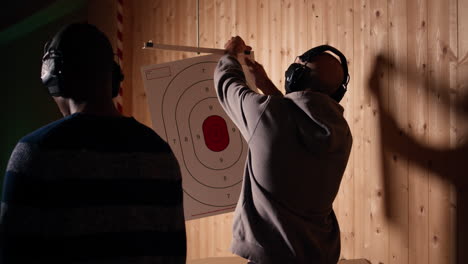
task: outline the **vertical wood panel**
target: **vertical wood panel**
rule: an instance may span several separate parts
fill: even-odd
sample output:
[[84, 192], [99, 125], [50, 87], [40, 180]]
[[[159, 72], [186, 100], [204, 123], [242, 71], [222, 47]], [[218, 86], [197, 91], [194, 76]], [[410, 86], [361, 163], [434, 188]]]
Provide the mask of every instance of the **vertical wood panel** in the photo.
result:
[[199, 12], [200, 20], [200, 46], [204, 47], [215, 48], [223, 48], [220, 46], [216, 46], [215, 33], [214, 31], [215, 29], [213, 18], [215, 15], [215, 2], [211, 0], [200, 0], [199, 6], [200, 10]]
[[222, 48], [226, 42], [230, 37], [235, 35], [235, 31], [236, 27], [235, 22], [235, 7], [236, 1], [222, 0], [216, 0], [215, 15], [215, 21], [211, 21], [215, 24], [215, 32], [216, 46]]
[[[352, 154], [349, 159], [347, 169], [344, 173], [339, 193], [337, 199], [339, 206], [337, 213], [340, 223], [342, 243], [342, 250], [341, 254], [344, 259], [353, 258], [354, 254], [354, 232], [354, 210], [355, 200], [347, 197], [354, 197], [354, 171], [352, 168], [355, 156]], [[348, 61], [348, 68], [350, 76], [354, 76], [354, 58], [353, 54], [354, 46], [353, 40], [354, 30], [353, 22], [354, 16], [353, 4], [352, 1], [340, 0], [336, 2], [338, 13], [338, 20], [337, 18], [338, 27], [336, 47], [345, 55]], [[351, 131], [354, 131], [354, 124], [353, 120], [355, 108], [354, 101], [355, 97], [355, 93], [356, 86], [353, 78], [348, 85], [348, 91], [345, 97], [342, 99], [341, 104], [345, 110], [344, 114], [349, 124]]]
[[353, 65], [354, 73], [351, 77], [356, 88], [353, 91], [354, 96], [353, 100], [354, 104], [353, 111], [354, 115], [353, 120], [353, 144], [352, 155], [359, 158], [354, 159], [352, 166], [348, 170], [352, 169], [355, 175], [354, 184], [355, 201], [354, 206], [355, 239], [354, 252], [354, 256], [369, 256], [372, 244], [370, 238], [370, 212], [369, 208], [370, 198], [367, 191], [368, 178], [370, 178], [368, 168], [370, 157], [365, 151], [368, 147], [370, 139], [367, 135], [367, 117], [366, 113], [369, 107], [369, 96], [363, 85], [366, 83], [367, 73], [369, 70], [370, 60], [367, 55], [369, 51], [370, 21], [368, 0], [354, 0], [354, 32], [354, 63]]
[[[462, 101], [468, 94], [468, 0], [458, 0], [457, 13], [458, 24], [457, 37], [458, 50], [457, 55], [457, 81], [456, 92], [458, 101]], [[468, 185], [466, 179], [458, 186], [457, 195], [457, 201], [456, 205], [457, 209], [457, 223], [458, 245], [457, 249], [458, 263], [468, 263], [468, 235], [468, 226], [464, 223], [468, 223]], [[468, 114], [466, 111], [458, 114], [455, 119], [456, 127], [456, 145], [460, 146], [468, 143], [468, 121], [467, 123]]]
[[[458, 86], [457, 70], [458, 64], [458, 0], [449, 0], [449, 37], [450, 57], [450, 91], [456, 91]], [[450, 192], [449, 211], [450, 217], [449, 222], [450, 228], [449, 233], [451, 234], [450, 249], [451, 263], [458, 263], [457, 254], [457, 240], [458, 236], [457, 225], [457, 189], [458, 185], [456, 181], [452, 181], [450, 184]], [[450, 148], [458, 148], [457, 139], [457, 131], [458, 127], [456, 128], [457, 120], [458, 113], [457, 112], [457, 96], [449, 91], [448, 92], [448, 101], [449, 106], [445, 106], [450, 109]], [[464, 261], [468, 261], [468, 259]]]
[[124, 21], [123, 26], [123, 48], [124, 64], [122, 69], [124, 76], [123, 84], [122, 85], [123, 89], [122, 93], [123, 101], [123, 114], [130, 117], [133, 113], [133, 99], [132, 101], [133, 87], [133, 56], [134, 53], [133, 48], [133, 19], [134, 21], [133, 12], [133, 7], [132, 2], [124, 1], [123, 16]]
[[324, 8], [325, 2], [322, 0], [309, 0], [308, 2], [309, 4], [307, 8], [309, 14], [310, 13], [308, 26], [309, 36], [309, 46], [316, 46], [324, 44], [323, 36], [324, 18]]
[[[409, 93], [408, 100], [412, 102], [419, 102], [408, 109], [408, 131], [423, 143], [427, 142], [426, 124], [427, 120], [426, 89], [427, 45], [427, 4], [426, 0], [419, 0], [417, 1], [407, 1], [408, 14], [413, 14], [408, 19], [408, 67], [414, 67], [417, 75], [413, 78], [419, 78], [416, 83], [414, 81], [408, 89]], [[428, 243], [429, 239], [428, 228], [428, 194], [429, 190], [427, 173], [413, 164], [409, 166], [409, 224], [411, 228], [409, 231], [409, 263], [429, 263], [429, 252]], [[410, 152], [410, 156], [417, 154]]]
[[256, 29], [257, 31], [257, 46], [252, 46], [255, 52], [256, 60], [261, 64], [262, 64], [265, 70], [271, 78], [271, 70], [272, 66], [271, 62], [272, 52], [270, 39], [271, 39], [269, 27], [270, 23], [269, 9], [269, 5], [271, 1], [265, 0], [258, 0], [257, 3]]
[[284, 69], [295, 60], [296, 56], [300, 55], [304, 52], [309, 49], [307, 41], [308, 39], [307, 21], [311, 19], [307, 13], [307, 2], [303, 0], [286, 0], [282, 2], [281, 8], [282, 34], [281, 42], [283, 54], [282, 70]]
[[[444, 147], [450, 146], [450, 117], [449, 113], [450, 107], [443, 100], [449, 92], [448, 90], [450, 82], [450, 61], [449, 54], [451, 53], [450, 40], [450, 1], [428, 0], [428, 7], [428, 54], [429, 78], [428, 89], [429, 87], [428, 105], [428, 138], [433, 145]], [[443, 178], [448, 175], [438, 175], [434, 173], [429, 173], [429, 234], [430, 244], [429, 257], [430, 263], [453, 263], [454, 256], [450, 255], [452, 246], [452, 237], [456, 234], [451, 234], [450, 217], [450, 184]], [[430, 156], [428, 161], [429, 169], [433, 166], [438, 166], [439, 161]], [[441, 87], [435, 86], [437, 81], [446, 84], [446, 87]]]
[[133, 24], [134, 28], [133, 35], [133, 49], [140, 51], [133, 54], [133, 69], [132, 98], [133, 96], [132, 104], [133, 116], [139, 121], [147, 125], [151, 125], [151, 120], [149, 117], [149, 111], [147, 105], [147, 101], [140, 72], [140, 67], [151, 63], [156, 57], [156, 53], [151, 53], [147, 51], [138, 50], [145, 41], [152, 40], [156, 41], [156, 34], [155, 30], [157, 14], [156, 11], [158, 2], [148, 0], [146, 1], [132, 1], [133, 6], [133, 18], [134, 16]]
[[[270, 65], [267, 65], [269, 72], [267, 72], [270, 76], [270, 78], [276, 86], [284, 92], [284, 72], [285, 68], [283, 67], [282, 60], [284, 56], [284, 50], [282, 49], [281, 42], [284, 33], [281, 29], [281, 26], [283, 23], [281, 15], [281, 1], [277, 0], [275, 1], [268, 1], [268, 11], [269, 23], [268, 25], [264, 25], [269, 32], [270, 39], [268, 39], [271, 52], [270, 53]], [[264, 48], [260, 46], [256, 49], [261, 49]]]
[[[384, 174], [386, 214], [389, 219], [388, 225], [389, 233], [389, 263], [400, 264], [408, 264], [409, 244], [409, 240], [408, 233], [409, 229], [408, 214], [408, 157], [395, 153], [386, 153], [384, 157]], [[396, 71], [389, 71], [389, 79], [388, 102], [387, 109], [392, 115], [396, 116], [399, 124], [404, 124], [403, 131], [408, 132], [405, 125], [409, 122], [407, 114], [408, 110], [407, 75], [407, 58], [408, 54], [407, 49], [408, 34], [407, 27], [407, 11], [406, 0], [392, 0], [388, 2], [389, 14], [388, 29], [389, 27], [389, 57], [395, 64]], [[396, 142], [402, 142], [398, 131], [390, 130], [392, 139]], [[401, 146], [406, 154], [408, 152], [406, 146]], [[382, 124], [382, 129], [387, 129], [386, 125]]]
[[[373, 248], [368, 258], [373, 262], [378, 263], [383, 263], [388, 262], [388, 239], [389, 235], [384, 202], [385, 188], [381, 171], [382, 165], [381, 150], [382, 141], [378, 128], [380, 123], [377, 107], [377, 103], [373, 97], [367, 115], [368, 125], [370, 145], [369, 143], [370, 160], [369, 169], [370, 175], [376, 175], [369, 178], [369, 185], [367, 190], [370, 194], [371, 199], [370, 204], [370, 213], [371, 217], [370, 222], [371, 239]], [[388, 56], [388, 9], [386, 0], [374, 0], [370, 2], [370, 53], [367, 55], [374, 56], [381, 54]], [[381, 88], [384, 95], [388, 95], [388, 69], [381, 69]], [[388, 97], [386, 101], [382, 102], [385, 108], [388, 108]]]

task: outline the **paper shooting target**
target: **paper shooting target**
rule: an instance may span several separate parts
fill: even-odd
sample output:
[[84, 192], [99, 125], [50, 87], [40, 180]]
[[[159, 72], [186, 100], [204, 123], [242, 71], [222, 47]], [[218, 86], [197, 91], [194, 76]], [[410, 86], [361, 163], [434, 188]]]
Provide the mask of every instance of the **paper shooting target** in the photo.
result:
[[247, 146], [240, 132], [221, 107], [215, 93], [213, 78], [214, 70], [221, 55], [208, 55], [161, 64], [142, 67], [142, 75], [147, 94], [148, 102], [154, 130], [164, 139], [168, 142], [179, 162], [183, 179], [185, 216], [186, 220], [232, 211], [237, 203], [241, 189], [244, 165], [247, 152]]

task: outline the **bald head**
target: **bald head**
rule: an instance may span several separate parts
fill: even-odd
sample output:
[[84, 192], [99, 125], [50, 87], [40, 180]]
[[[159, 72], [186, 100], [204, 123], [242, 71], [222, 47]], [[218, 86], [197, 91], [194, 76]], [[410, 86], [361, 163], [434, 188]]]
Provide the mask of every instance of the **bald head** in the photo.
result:
[[[311, 70], [309, 76], [305, 76], [305, 83], [308, 83], [308, 89], [321, 92], [330, 95], [336, 92], [337, 90], [343, 82], [344, 78], [345, 78], [342, 66], [340, 62], [337, 58], [332, 55], [328, 53], [323, 53], [313, 57], [307, 65]], [[296, 62], [303, 64], [305, 63], [298, 58]]]

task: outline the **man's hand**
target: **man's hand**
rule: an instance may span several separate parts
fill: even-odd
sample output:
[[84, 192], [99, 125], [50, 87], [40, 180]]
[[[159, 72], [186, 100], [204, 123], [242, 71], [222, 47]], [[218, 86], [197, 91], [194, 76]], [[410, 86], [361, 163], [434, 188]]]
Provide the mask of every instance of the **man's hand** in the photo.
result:
[[237, 58], [237, 54], [242, 53], [243, 53], [246, 51], [251, 51], [252, 49], [251, 47], [246, 45], [242, 38], [238, 36], [234, 37], [233, 37], [229, 40], [227, 42], [224, 47], [225, 47], [226, 53], [233, 56]]

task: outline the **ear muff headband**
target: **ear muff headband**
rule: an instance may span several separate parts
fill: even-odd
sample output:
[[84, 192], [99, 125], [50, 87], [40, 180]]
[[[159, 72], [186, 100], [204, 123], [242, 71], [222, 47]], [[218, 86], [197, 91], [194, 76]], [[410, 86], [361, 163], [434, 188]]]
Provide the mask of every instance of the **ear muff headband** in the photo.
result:
[[42, 82], [47, 89], [50, 95], [54, 96], [58, 96], [69, 97], [62, 88], [64, 87], [63, 56], [61, 52], [58, 48], [60, 44], [62, 37], [63, 31], [61, 31], [57, 34], [56, 34], [52, 40], [47, 42], [44, 47], [44, 54], [42, 58], [41, 77]]
[[340, 86], [335, 93], [329, 96], [339, 103], [347, 91], [347, 85], [349, 82], [350, 77], [348, 72], [347, 59], [340, 51], [333, 47], [328, 45], [322, 45], [314, 48], [306, 52], [299, 57], [301, 60], [306, 62], [305, 64], [294, 63], [290, 65], [285, 74], [286, 75], [286, 79], [285, 83], [286, 93], [294, 92], [295, 91], [299, 91], [302, 87], [299, 85], [303, 76], [312, 70], [307, 66], [307, 62], [311, 61], [312, 58], [327, 51], [329, 51], [338, 56], [343, 70], [344, 78]]

